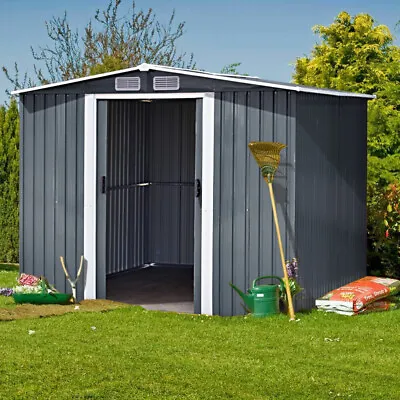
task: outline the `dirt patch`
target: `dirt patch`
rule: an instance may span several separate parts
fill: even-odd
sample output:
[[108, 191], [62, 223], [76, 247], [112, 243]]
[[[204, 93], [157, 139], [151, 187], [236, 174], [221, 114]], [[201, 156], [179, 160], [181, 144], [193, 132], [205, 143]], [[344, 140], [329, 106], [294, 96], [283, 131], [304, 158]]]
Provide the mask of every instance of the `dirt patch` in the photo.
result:
[[[103, 312], [125, 307], [131, 307], [130, 305], [123, 303], [107, 300], [84, 300], [76, 305], [75, 304], [69, 305], [43, 305], [23, 304], [10, 307], [0, 308], [0, 321], [7, 321], [19, 319], [37, 318], [61, 315], [72, 312], [76, 313], [83, 312]], [[79, 310], [74, 307], [79, 305]]]

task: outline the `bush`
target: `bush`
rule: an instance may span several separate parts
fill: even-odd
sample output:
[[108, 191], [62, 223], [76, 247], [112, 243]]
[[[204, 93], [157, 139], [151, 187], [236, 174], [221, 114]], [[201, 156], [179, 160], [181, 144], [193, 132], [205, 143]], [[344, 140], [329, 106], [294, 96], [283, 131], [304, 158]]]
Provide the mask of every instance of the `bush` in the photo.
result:
[[8, 108], [0, 107], [0, 261], [15, 263], [19, 261], [19, 116], [17, 102], [13, 98]]
[[383, 275], [399, 279], [400, 277], [400, 266], [399, 262], [400, 252], [400, 187], [399, 183], [394, 183], [389, 185], [384, 190], [377, 190], [370, 195], [369, 210], [369, 248], [368, 259], [369, 273], [375, 275]]

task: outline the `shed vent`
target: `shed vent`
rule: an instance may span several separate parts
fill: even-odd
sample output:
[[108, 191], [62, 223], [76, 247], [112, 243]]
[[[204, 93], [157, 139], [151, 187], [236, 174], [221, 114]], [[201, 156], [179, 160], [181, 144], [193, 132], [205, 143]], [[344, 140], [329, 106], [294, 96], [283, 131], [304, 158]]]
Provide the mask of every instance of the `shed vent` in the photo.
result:
[[179, 81], [179, 76], [158, 76], [153, 78], [153, 89], [158, 91], [177, 90], [180, 88]]
[[115, 90], [118, 91], [139, 91], [141, 86], [140, 77], [117, 77], [115, 80]]

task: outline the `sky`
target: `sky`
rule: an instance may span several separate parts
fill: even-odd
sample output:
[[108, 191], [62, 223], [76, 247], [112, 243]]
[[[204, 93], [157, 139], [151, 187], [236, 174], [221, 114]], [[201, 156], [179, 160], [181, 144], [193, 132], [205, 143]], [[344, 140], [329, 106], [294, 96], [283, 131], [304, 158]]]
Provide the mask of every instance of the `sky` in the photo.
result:
[[[213, 72], [219, 72], [227, 64], [241, 62], [239, 72], [267, 79], [287, 82], [291, 81], [294, 63], [297, 57], [309, 54], [317, 40], [311, 29], [316, 25], [330, 25], [341, 10], [352, 14], [367, 13], [373, 16], [378, 23], [387, 25], [395, 35], [400, 36], [400, 29], [395, 30], [396, 22], [400, 20], [400, 0], [310, 0], [306, 1], [270, 0], [202, 0], [198, 1], [186, 0], [136, 0], [136, 9], [144, 9], [153, 8], [160, 22], [167, 23], [173, 9], [176, 11], [176, 21], [185, 21], [186, 31], [178, 43], [178, 49], [193, 54], [198, 68]], [[55, 16], [61, 16], [66, 9], [72, 27], [83, 33], [83, 28], [94, 15], [97, 8], [104, 9], [110, 0], [0, 0], [0, 65], [13, 69], [13, 64], [17, 62], [21, 73], [26, 72], [33, 76], [33, 60], [30, 49], [31, 45], [36, 49], [49, 43], [44, 22]], [[0, 105], [7, 99], [5, 89], [12, 87], [0, 70]], [[123, 0], [122, 9], [128, 13], [132, 0]], [[396, 44], [400, 45], [400, 41], [396, 38]]]

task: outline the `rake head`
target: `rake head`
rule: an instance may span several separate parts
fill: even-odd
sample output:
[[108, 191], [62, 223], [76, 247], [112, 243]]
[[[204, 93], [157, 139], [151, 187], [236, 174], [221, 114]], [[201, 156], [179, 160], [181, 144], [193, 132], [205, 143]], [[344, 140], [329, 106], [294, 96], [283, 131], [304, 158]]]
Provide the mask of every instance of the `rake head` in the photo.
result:
[[276, 171], [279, 165], [280, 161], [280, 151], [286, 147], [286, 145], [276, 142], [252, 142], [248, 145], [252, 154], [255, 159], [261, 170], [262, 175], [268, 183], [272, 182]]

